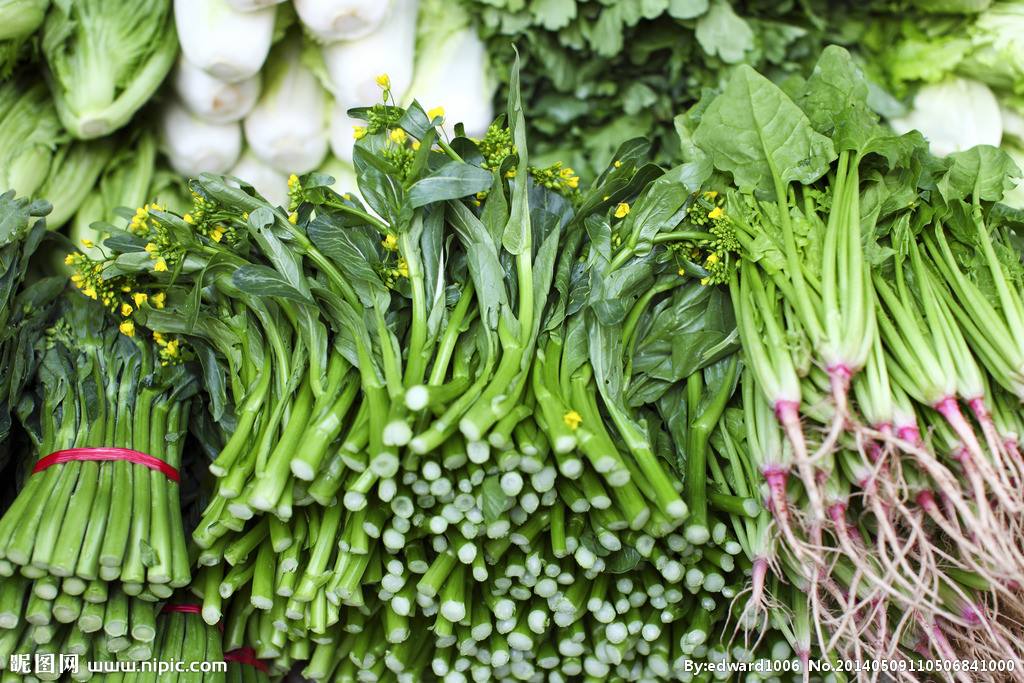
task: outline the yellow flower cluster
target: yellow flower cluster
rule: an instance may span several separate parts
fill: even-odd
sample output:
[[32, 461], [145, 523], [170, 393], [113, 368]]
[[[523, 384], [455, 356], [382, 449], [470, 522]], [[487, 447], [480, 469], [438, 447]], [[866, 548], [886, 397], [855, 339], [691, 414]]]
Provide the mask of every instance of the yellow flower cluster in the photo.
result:
[[288, 179], [287, 183], [289, 202], [289, 211], [292, 212], [296, 210], [303, 200], [303, 189], [300, 180], [296, 174], [291, 174]]
[[153, 332], [153, 339], [157, 343], [159, 356], [161, 361], [161, 365], [165, 366], [174, 365], [182, 362], [187, 359], [186, 349], [181, 339], [177, 337], [169, 337], [159, 332]]
[[[702, 193], [688, 210], [689, 219], [695, 226], [704, 226], [713, 237], [699, 244], [701, 249], [706, 249], [708, 253], [703, 262], [702, 267], [708, 274], [700, 280], [702, 285], [714, 285], [728, 282], [734, 261], [733, 256], [739, 249], [739, 244], [736, 238], [723, 204], [723, 200], [717, 191], [711, 190]], [[692, 258], [699, 258], [700, 250], [696, 250]]]
[[[219, 213], [215, 204], [196, 192], [192, 190], [192, 209], [182, 217], [184, 222], [192, 226], [195, 233], [205, 236], [216, 243], [225, 242], [229, 244], [235, 244], [240, 238], [239, 233], [231, 222], [231, 218]], [[172, 265], [177, 259], [173, 258], [167, 259], [167, 254], [161, 253]], [[289, 178], [289, 197], [292, 193], [292, 184]], [[161, 228], [166, 235], [166, 228]]]
[[161, 309], [165, 307], [166, 295], [163, 291], [150, 294], [136, 290], [137, 283], [134, 277], [121, 274], [108, 277], [103, 276], [107, 262], [92, 259], [80, 252], [75, 252], [66, 256], [64, 263], [74, 269], [70, 280], [85, 296], [98, 302], [113, 314], [118, 315], [122, 318], [118, 328], [122, 334], [131, 337], [136, 335], [136, 324], [131, 318], [143, 306]]
[[547, 188], [567, 196], [574, 194], [578, 190], [580, 178], [571, 167], [563, 167], [562, 162], [558, 162], [546, 168], [530, 167], [530, 173], [535, 182]]
[[563, 421], [568, 428], [574, 431], [578, 429], [583, 420], [582, 416], [577, 411], [569, 409], [563, 416]]

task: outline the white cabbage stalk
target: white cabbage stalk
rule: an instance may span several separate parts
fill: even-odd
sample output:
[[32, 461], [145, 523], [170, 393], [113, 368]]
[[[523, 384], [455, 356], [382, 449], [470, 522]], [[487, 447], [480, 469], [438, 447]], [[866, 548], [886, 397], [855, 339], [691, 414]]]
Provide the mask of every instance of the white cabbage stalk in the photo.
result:
[[301, 61], [300, 51], [293, 43], [276, 50], [265, 74], [265, 89], [258, 102], [243, 124], [247, 142], [254, 153], [266, 163], [284, 173], [302, 174], [313, 170], [321, 163], [327, 151], [328, 137], [326, 122], [327, 100], [326, 94], [315, 76]]
[[919, 130], [928, 141], [933, 154], [941, 157], [982, 144], [998, 146], [1002, 138], [1003, 126], [998, 102], [990, 89], [978, 81], [960, 78], [951, 78], [941, 82], [923, 86], [915, 96], [911, 111], [904, 116], [892, 119], [890, 123], [895, 131], [902, 134], [914, 129]]
[[351, 107], [371, 105], [380, 100], [381, 89], [376, 80], [378, 74], [388, 74], [391, 92], [399, 102], [411, 84], [413, 78], [418, 0], [394, 0], [390, 18], [377, 30], [363, 38], [330, 44], [323, 49], [323, 56], [332, 90], [336, 98]]
[[213, 123], [226, 123], [240, 120], [251, 111], [260, 94], [260, 74], [232, 83], [218, 79], [192, 64], [185, 57], [181, 57], [175, 72], [174, 81], [175, 90], [182, 102], [197, 116]]
[[211, 123], [198, 118], [180, 103], [172, 102], [163, 107], [161, 125], [163, 147], [175, 171], [185, 176], [196, 176], [203, 172], [224, 173], [233, 166], [240, 156], [242, 144], [241, 129], [239, 123]]
[[355, 127], [365, 127], [365, 121], [349, 117], [347, 113], [348, 108], [342, 102], [334, 102], [330, 120], [330, 147], [333, 155], [343, 162], [352, 163], [355, 139], [353, 133]]
[[404, 98], [406, 105], [415, 99], [428, 111], [439, 106], [443, 107], [445, 113], [444, 130], [451, 136], [455, 124], [460, 122], [464, 124], [467, 136], [482, 138], [494, 117], [492, 101], [496, 85], [487, 72], [487, 57], [485, 47], [472, 28], [465, 27], [452, 34], [436, 45], [432, 45], [418, 58], [413, 84]]
[[284, 0], [226, 0], [232, 8], [241, 12], [248, 12], [255, 11], [284, 2]]
[[1018, 144], [1024, 145], [1024, 116], [1019, 109], [1003, 104], [1000, 107], [1000, 112], [1004, 137], [1009, 136], [1015, 138]]
[[174, 6], [176, 26], [182, 52], [190, 62], [221, 81], [235, 82], [250, 78], [260, 71], [269, 53], [273, 38], [276, 8], [272, 6], [260, 10], [243, 12], [235, 9], [225, 0], [175, 0]]
[[258, 193], [273, 204], [287, 207], [289, 199], [288, 195], [287, 176], [266, 164], [250, 151], [246, 150], [242, 155], [237, 164], [230, 170], [230, 174], [252, 185]]
[[[356, 39], [367, 35], [379, 27], [388, 15], [392, 0], [293, 0], [293, 4], [301, 21], [316, 37], [325, 42]], [[368, 63], [367, 68], [373, 68]]]

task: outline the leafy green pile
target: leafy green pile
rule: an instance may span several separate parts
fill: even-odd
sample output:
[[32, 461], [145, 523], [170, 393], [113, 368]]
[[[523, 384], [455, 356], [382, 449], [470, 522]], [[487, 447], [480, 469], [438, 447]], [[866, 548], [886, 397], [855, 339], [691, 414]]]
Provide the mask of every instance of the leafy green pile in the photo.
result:
[[[526, 120], [513, 73], [506, 120], [498, 120], [481, 140], [442, 137], [443, 115], [384, 103], [352, 112], [367, 122], [353, 154], [361, 200], [330, 188], [331, 179], [316, 173], [291, 180], [289, 211], [271, 205], [250, 187], [207, 174], [192, 182], [193, 208], [184, 215], [149, 205], [106, 240], [104, 259], [71, 256], [82, 292], [96, 294], [138, 336], [150, 330], [163, 358], [199, 360], [208, 416], [193, 423], [216, 480], [194, 536], [198, 569], [193, 585], [208, 623], [224, 622], [225, 649], [250, 646], [279, 673], [304, 661], [304, 675], [318, 681], [373, 673], [413, 681], [471, 671], [505, 680], [548, 674], [665, 678], [690, 659], [717, 662], [791, 658], [805, 640], [800, 593], [776, 585], [770, 514], [759, 502], [757, 473], [742, 461], [748, 437], [739, 421], [724, 419], [740, 373], [735, 325], [725, 288], [737, 249], [723, 220], [723, 195], [701, 191], [692, 165], [660, 168], [645, 140], [626, 141], [589, 191], [581, 192], [563, 167], [536, 168], [527, 153]], [[794, 608], [767, 620], [761, 602], [767, 590]], [[750, 636], [742, 648], [730, 642], [737, 621]]]
[[606, 164], [621, 141], [636, 136], [650, 137], [658, 160], [679, 158], [671, 120], [681, 109], [698, 100], [704, 88], [718, 88], [732, 66], [746, 62], [779, 77], [805, 69], [821, 48], [825, 26], [844, 26], [844, 30], [854, 32], [849, 7], [821, 2], [728, 2], [724, 0], [675, 0], [608, 2], [589, 0], [527, 3], [520, 0], [468, 0], [464, 3], [473, 15], [486, 42], [495, 72], [502, 76], [516, 46], [523, 61], [523, 98], [533, 116], [531, 134], [538, 156], [561, 159], [590, 179]]
[[1024, 606], [1014, 588], [1024, 577], [1018, 530], [1024, 505], [1018, 485], [1024, 464], [1019, 448], [1022, 350], [1018, 331], [1024, 311], [1018, 213], [998, 203], [1021, 172], [1002, 150], [983, 145], [939, 159], [931, 155], [921, 133], [892, 134], [868, 107], [869, 85], [847, 51], [833, 45], [824, 51], [808, 79], [788, 82], [786, 92], [747, 66], [736, 69], [722, 93], [705, 99], [679, 120], [689, 166], [725, 194], [723, 218], [733, 230], [739, 263], [728, 277], [748, 372], [742, 381], [749, 463], [758, 470], [785, 549], [779, 553], [782, 574], [806, 592], [816, 631], [797, 652], [803, 659], [834, 645], [844, 657], [973, 659], [1021, 659], [1009, 644], [1020, 637], [1018, 617]]

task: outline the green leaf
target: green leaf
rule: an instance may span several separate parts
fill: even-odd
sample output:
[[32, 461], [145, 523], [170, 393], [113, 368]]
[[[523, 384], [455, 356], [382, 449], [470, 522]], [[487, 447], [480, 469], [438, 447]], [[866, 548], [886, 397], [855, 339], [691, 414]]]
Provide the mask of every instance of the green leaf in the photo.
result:
[[409, 201], [412, 207], [418, 208], [431, 203], [462, 198], [487, 190], [491, 185], [493, 177], [490, 171], [462, 162], [449, 161], [412, 185], [408, 192]]
[[709, 5], [708, 0], [670, 0], [667, 11], [671, 17], [682, 20], [696, 18], [708, 11]]
[[748, 23], [734, 12], [730, 4], [722, 0], [715, 0], [706, 13], [696, 23], [695, 38], [706, 53], [718, 57], [727, 64], [737, 64], [744, 60], [745, 54], [754, 48], [754, 34]]
[[318, 250], [335, 262], [358, 295], [364, 306], [371, 307], [375, 301], [386, 307], [389, 293], [373, 266], [380, 261], [373, 232], [370, 228], [346, 227], [335, 220], [333, 214], [321, 213], [308, 225], [307, 234]]
[[834, 45], [826, 48], [819, 58], [809, 79], [799, 103], [816, 131], [831, 137], [837, 150], [860, 150], [874, 137], [885, 133], [878, 125], [878, 117], [867, 107], [868, 86], [861, 71], [854, 63], [849, 53], [843, 48]]
[[526, 138], [526, 126], [520, 91], [519, 59], [517, 54], [512, 70], [507, 105], [507, 114], [518, 158], [518, 162], [515, 179], [510, 183], [511, 189], [510, 214], [502, 235], [502, 243], [505, 249], [514, 255], [519, 255], [530, 248], [531, 227], [528, 203], [527, 181], [528, 177], [528, 160]]
[[780, 89], [749, 66], [741, 65], [735, 71], [724, 92], [710, 104], [694, 134], [695, 143], [710, 155], [716, 168], [731, 173], [742, 190], [773, 190], [776, 181], [809, 184], [823, 175], [836, 155], [830, 139], [814, 131], [808, 118]]
[[242, 291], [249, 294], [260, 297], [281, 297], [304, 303], [312, 303], [311, 299], [294, 287], [274, 269], [259, 265], [247, 265], [238, 268], [232, 275], [232, 283]]
[[642, 555], [633, 547], [628, 545], [624, 545], [621, 549], [610, 554], [605, 560], [606, 571], [615, 574], [619, 574], [631, 572], [638, 566], [642, 559]]
[[1021, 177], [1021, 170], [1007, 153], [1001, 149], [988, 145], [979, 145], [967, 150], [952, 154], [947, 158], [950, 163], [948, 168], [937, 184], [939, 192], [947, 203], [960, 199], [977, 199], [983, 201], [999, 201], [1007, 190], [1012, 189], [1016, 184], [1012, 179]]

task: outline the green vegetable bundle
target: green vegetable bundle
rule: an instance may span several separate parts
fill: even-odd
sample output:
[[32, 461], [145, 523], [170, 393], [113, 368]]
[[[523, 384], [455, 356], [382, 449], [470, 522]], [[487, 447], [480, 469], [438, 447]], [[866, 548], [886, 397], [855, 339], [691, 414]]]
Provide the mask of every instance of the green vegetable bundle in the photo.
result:
[[[225, 650], [247, 646], [279, 672], [306, 661], [305, 675], [316, 680], [390, 674], [409, 680], [490, 671], [497, 677], [580, 676], [660, 677], [690, 657], [745, 661], [802, 651], [788, 616], [764, 619], [766, 566], [776, 562], [756, 488], [736, 459], [746, 435], [733, 429], [734, 443], [717, 436], [740, 372], [735, 324], [723, 289], [736, 248], [719, 223], [721, 199], [699, 191], [688, 166], [665, 170], [648, 161], [650, 146], [639, 139], [623, 144], [592, 190], [582, 194], [571, 168], [529, 165], [522, 107], [513, 87], [507, 124], [500, 119], [479, 142], [440, 134], [441, 116], [384, 104], [352, 112], [368, 122], [354, 154], [363, 203], [329, 188], [330, 178], [314, 174], [292, 180], [289, 212], [274, 208], [251, 189], [209, 175], [192, 182], [193, 209], [182, 216], [150, 204], [106, 240], [107, 259], [72, 257], [80, 274], [98, 272], [115, 288], [130, 281], [149, 292], [147, 305], [121, 310], [125, 324], [152, 329], [164, 354], [195, 354], [202, 366], [210, 416], [197, 431], [217, 481], [195, 534], [200, 568], [195, 584], [207, 623], [225, 622]], [[790, 646], [729, 648], [725, 625], [736, 620]], [[760, 584], [751, 606], [748, 581]]]
[[[83, 589], [91, 581], [119, 582], [124, 592], [150, 600], [169, 596], [173, 588], [189, 583], [190, 573], [176, 482], [187, 425], [189, 400], [198, 387], [187, 366], [162, 357], [155, 346], [135, 335], [131, 324], [118, 325], [100, 306], [82, 296], [67, 299], [64, 312], [37, 347], [39, 358], [38, 384], [31, 395], [22, 398], [19, 408], [37, 454], [37, 464], [0, 522], [0, 555], [4, 576], [19, 573], [34, 580], [50, 577]], [[85, 293], [109, 306], [133, 293], [115, 290], [96, 274], [77, 281]]]
[[[32, 581], [23, 577], [17, 576], [5, 580], [0, 598], [0, 650], [3, 657], [3, 670], [9, 670], [10, 655], [55, 652], [78, 656], [85, 660], [108, 661], [115, 657], [128, 661], [144, 661], [154, 657], [154, 640], [157, 634], [158, 608], [154, 603], [128, 596], [116, 586], [98, 580], [90, 582], [82, 589], [72, 581], [61, 582], [51, 577]], [[81, 661], [76, 680], [86, 680], [91, 674]]]
[[814, 633], [796, 653], [804, 661], [834, 644], [845, 657], [983, 659], [1021, 661], [1011, 644], [1020, 636], [1019, 616], [1024, 610], [1016, 588], [1024, 577], [1018, 530], [1024, 506], [1019, 487], [1023, 463], [1018, 446], [1020, 385], [1021, 257], [1016, 238], [1020, 216], [998, 202], [1020, 172], [1004, 152], [984, 145], [937, 160], [916, 131], [899, 137], [881, 126], [868, 105], [869, 86], [845, 49], [829, 47], [808, 79], [783, 91], [748, 67], [738, 68], [721, 94], [706, 99], [680, 120], [683, 142], [693, 174], [724, 193], [716, 221], [732, 233], [736, 264], [727, 274], [747, 365], [742, 394], [747, 448], [747, 481], [756, 470], [785, 548], [776, 559], [782, 575], [807, 594]]
[[45, 279], [25, 284], [29, 268], [29, 261], [45, 235], [45, 219], [50, 207], [44, 202], [32, 202], [24, 198], [16, 198], [11, 191], [0, 195], [0, 330], [0, 452], [0, 470], [6, 465], [9, 454], [8, 438], [12, 428], [12, 414], [20, 401], [23, 388], [33, 375], [37, 358], [33, 351], [36, 342], [49, 322], [54, 300], [65, 284], [59, 278]]

